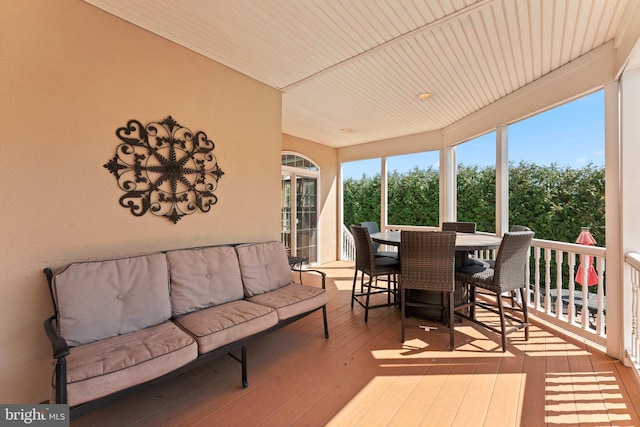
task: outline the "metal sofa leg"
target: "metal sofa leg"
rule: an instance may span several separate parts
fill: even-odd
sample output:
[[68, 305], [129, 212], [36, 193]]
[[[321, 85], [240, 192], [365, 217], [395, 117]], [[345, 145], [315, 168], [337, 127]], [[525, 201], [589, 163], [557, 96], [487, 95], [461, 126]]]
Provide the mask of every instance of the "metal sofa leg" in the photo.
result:
[[327, 314], [326, 305], [322, 307], [324, 324], [325, 338], [329, 338], [328, 324], [327, 319]]
[[242, 378], [242, 384], [244, 388], [248, 387], [247, 370], [247, 357], [246, 344], [241, 347]]
[[65, 404], [68, 402], [67, 389], [67, 383], [66, 362], [66, 358], [62, 358], [57, 361], [55, 366], [56, 384], [56, 404]]

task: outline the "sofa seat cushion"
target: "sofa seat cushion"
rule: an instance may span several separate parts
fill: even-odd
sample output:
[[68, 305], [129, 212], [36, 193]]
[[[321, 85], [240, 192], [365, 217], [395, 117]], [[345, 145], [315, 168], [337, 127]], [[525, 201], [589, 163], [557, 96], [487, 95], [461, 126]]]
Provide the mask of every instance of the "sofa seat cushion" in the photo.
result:
[[197, 346], [194, 339], [169, 320], [156, 326], [72, 348], [67, 360], [68, 402], [71, 407], [127, 388], [161, 376], [189, 363], [197, 358]]
[[244, 290], [237, 257], [235, 249], [230, 246], [218, 246], [201, 248], [170, 251], [166, 253], [171, 279], [171, 293], [172, 311], [174, 316], [180, 316], [197, 310], [244, 298]]
[[269, 292], [254, 296], [248, 299], [249, 301], [275, 309], [279, 320], [284, 320], [295, 316], [299, 314], [305, 313], [321, 307], [327, 304], [328, 298], [324, 289], [292, 283], [288, 285]]
[[273, 308], [256, 304], [245, 300], [239, 300], [193, 312], [175, 320], [177, 322], [194, 336], [198, 344], [198, 353], [203, 354], [265, 330], [277, 324], [278, 320], [277, 314]]
[[282, 242], [276, 241], [271, 242], [255, 243], [239, 245], [235, 248], [237, 253], [244, 286], [245, 297], [249, 297], [271, 291], [287, 285], [292, 281], [291, 267], [289, 264], [285, 246]]

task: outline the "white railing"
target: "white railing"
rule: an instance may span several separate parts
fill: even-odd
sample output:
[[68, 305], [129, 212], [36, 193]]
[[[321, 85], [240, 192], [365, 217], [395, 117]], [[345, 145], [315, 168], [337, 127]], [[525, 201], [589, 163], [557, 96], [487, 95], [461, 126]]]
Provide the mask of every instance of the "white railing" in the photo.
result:
[[[598, 344], [605, 345], [606, 331], [606, 288], [604, 274], [606, 267], [606, 248], [596, 247], [538, 239], [534, 238], [526, 271], [528, 284], [530, 283], [529, 301], [530, 313], [561, 328], [584, 337]], [[581, 260], [592, 260], [599, 282], [592, 286], [582, 286], [574, 280]], [[640, 282], [640, 273], [636, 273], [634, 306], [636, 310], [634, 331], [635, 337], [635, 355], [640, 358], [640, 306], [640, 299], [638, 289]], [[343, 260], [354, 260], [355, 250], [352, 236], [347, 228], [343, 226]], [[386, 230], [435, 230], [437, 227], [424, 227], [392, 226]], [[475, 255], [484, 258], [493, 258], [497, 251], [482, 251]], [[578, 282], [587, 284], [587, 266], [584, 265], [582, 279], [578, 278]], [[638, 260], [638, 271], [640, 271], [640, 254]]]
[[[530, 313], [548, 322], [601, 345], [605, 345], [606, 333], [606, 303], [605, 290], [606, 248], [596, 247], [538, 239], [533, 239], [525, 272], [527, 283], [530, 283], [529, 294], [529, 307]], [[588, 261], [592, 263], [597, 276], [597, 283], [590, 286], [581, 286], [580, 283], [588, 283]], [[481, 251], [475, 255], [484, 258], [494, 258], [497, 251]], [[584, 263], [581, 277], [575, 277], [582, 261]], [[582, 301], [587, 301], [586, 306]]]
[[625, 346], [629, 358], [634, 365], [636, 370], [640, 372], [640, 330], [639, 332], [640, 320], [640, 254], [636, 253], [627, 253], [625, 256], [625, 269], [629, 269], [630, 275], [631, 297], [631, 325], [630, 338]]
[[[529, 305], [536, 315], [561, 327], [600, 344], [605, 345], [606, 329], [606, 302], [604, 273], [606, 269], [606, 248], [595, 247], [537, 239], [534, 239], [529, 262], [533, 262], [533, 268], [528, 268], [527, 272], [533, 272], [533, 281], [530, 276], [531, 289]], [[581, 262], [587, 263], [592, 261], [597, 277], [597, 283], [591, 286], [582, 286], [578, 283], [587, 283], [588, 265], [583, 265], [582, 277], [575, 277]]]
[[342, 227], [341, 240], [342, 238], [342, 249], [341, 260], [350, 261], [355, 261], [355, 244], [353, 236], [348, 228], [343, 224]]

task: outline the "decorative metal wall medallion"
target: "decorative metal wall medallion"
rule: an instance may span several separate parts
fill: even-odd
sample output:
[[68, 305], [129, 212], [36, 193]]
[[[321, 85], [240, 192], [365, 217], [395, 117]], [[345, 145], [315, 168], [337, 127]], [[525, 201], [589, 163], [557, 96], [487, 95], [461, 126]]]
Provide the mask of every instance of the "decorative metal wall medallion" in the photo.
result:
[[202, 130], [194, 134], [188, 129], [181, 126], [170, 116], [160, 122], [151, 122], [145, 125], [134, 119], [129, 121], [126, 126], [117, 129], [116, 134], [121, 141], [114, 157], [103, 166], [116, 177], [118, 185], [125, 193], [119, 200], [121, 206], [129, 209], [134, 216], [141, 216], [149, 211], [155, 215], [166, 217], [175, 224], [184, 216], [198, 211], [208, 212], [217, 201], [217, 197], [214, 193], [223, 174], [213, 153], [214, 144]]

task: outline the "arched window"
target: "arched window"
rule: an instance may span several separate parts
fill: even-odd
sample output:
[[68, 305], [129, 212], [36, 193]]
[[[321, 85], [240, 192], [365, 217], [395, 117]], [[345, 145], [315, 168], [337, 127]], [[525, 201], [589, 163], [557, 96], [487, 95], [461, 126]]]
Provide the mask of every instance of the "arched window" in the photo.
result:
[[320, 168], [316, 165], [309, 159], [299, 154], [293, 153], [282, 153], [281, 157], [282, 159], [282, 166], [292, 168], [301, 169], [318, 172]]

